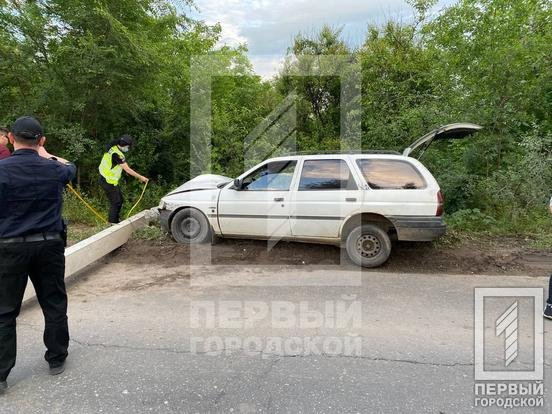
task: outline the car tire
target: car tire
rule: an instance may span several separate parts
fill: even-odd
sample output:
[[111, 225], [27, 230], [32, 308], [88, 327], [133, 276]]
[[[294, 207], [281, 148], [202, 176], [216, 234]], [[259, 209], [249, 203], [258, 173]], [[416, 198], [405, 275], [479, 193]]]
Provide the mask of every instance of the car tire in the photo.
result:
[[196, 244], [209, 242], [211, 238], [211, 227], [205, 215], [198, 210], [190, 208], [186, 208], [177, 212], [171, 221], [170, 229], [173, 237], [178, 243], [185, 244]]
[[387, 261], [390, 255], [392, 247], [389, 235], [380, 227], [374, 224], [364, 224], [351, 230], [347, 237], [345, 246], [349, 258], [357, 265], [368, 268], [380, 266]]

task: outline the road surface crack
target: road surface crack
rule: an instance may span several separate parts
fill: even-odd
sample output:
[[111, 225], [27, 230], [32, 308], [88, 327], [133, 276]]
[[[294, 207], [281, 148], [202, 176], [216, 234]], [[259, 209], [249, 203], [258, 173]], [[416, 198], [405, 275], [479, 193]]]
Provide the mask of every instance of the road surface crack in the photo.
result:
[[[84, 347], [93, 347], [107, 349], [116, 349], [140, 352], [162, 352], [174, 354], [208, 356], [224, 356], [237, 355], [258, 356], [264, 359], [273, 359], [274, 361], [260, 378], [262, 379], [266, 377], [280, 360], [286, 358], [312, 358], [321, 357], [331, 359], [354, 359], [378, 362], [385, 362], [425, 366], [442, 367], [470, 367], [475, 364], [472, 362], [440, 362], [422, 361], [411, 359], [376, 357], [365, 355], [350, 355], [321, 353], [301, 354], [280, 354], [241, 348], [237, 347], [212, 349], [204, 351], [193, 351], [190, 349], [179, 349], [163, 347], [139, 347], [128, 345], [99, 343], [83, 341], [72, 337], [69, 341]], [[37, 326], [25, 323], [19, 323], [40, 332], [42, 330]], [[546, 362], [543, 364], [549, 368], [552, 364]]]
[[261, 377], [260, 379], [265, 378], [279, 361], [284, 358], [301, 358], [320, 357], [336, 359], [344, 358], [349, 359], [355, 359], [379, 362], [389, 362], [431, 366], [440, 367], [450, 367], [473, 366], [473, 363], [455, 362], [457, 363], [440, 363], [410, 359], [385, 358], [381, 357], [372, 357], [364, 355], [347, 355], [320, 353], [314, 354], [282, 354], [270, 353], [262, 351], [254, 351], [250, 349], [238, 348], [224, 348], [214, 349], [207, 351], [193, 351], [189, 349], [179, 349], [159, 347], [138, 347], [116, 344], [93, 343], [81, 341], [73, 338], [71, 341], [79, 345], [89, 347], [100, 347], [106, 349], [121, 349], [134, 351], [157, 352], [163, 352], [177, 354], [184, 354], [206, 356], [229, 356], [233, 354], [237, 355], [258, 356], [264, 359], [273, 359], [275, 361]]

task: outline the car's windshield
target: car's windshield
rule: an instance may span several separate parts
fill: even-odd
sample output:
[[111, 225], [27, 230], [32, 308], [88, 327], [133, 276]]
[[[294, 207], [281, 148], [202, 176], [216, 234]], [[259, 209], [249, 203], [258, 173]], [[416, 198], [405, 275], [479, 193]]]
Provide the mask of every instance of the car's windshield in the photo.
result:
[[262, 166], [247, 176], [243, 180], [242, 189], [252, 191], [284, 191], [289, 190], [296, 164], [296, 161], [287, 161], [280, 161], [270, 162]]

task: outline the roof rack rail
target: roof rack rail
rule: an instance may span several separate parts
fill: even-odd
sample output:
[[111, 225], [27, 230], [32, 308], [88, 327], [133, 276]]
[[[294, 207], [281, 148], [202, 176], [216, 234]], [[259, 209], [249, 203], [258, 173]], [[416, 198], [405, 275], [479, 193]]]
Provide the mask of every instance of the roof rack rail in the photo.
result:
[[334, 151], [302, 151], [290, 152], [276, 155], [279, 156], [306, 155], [329, 155], [336, 154], [340, 155], [353, 154], [351, 155], [358, 154], [382, 154], [397, 155], [401, 155], [401, 153], [397, 151], [387, 150], [338, 150]]

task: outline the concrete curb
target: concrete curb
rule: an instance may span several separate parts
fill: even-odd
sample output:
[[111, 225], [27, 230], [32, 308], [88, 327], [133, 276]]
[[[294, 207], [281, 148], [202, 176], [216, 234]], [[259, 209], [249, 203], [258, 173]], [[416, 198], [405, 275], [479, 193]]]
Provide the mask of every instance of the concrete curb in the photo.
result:
[[[149, 210], [145, 210], [129, 218], [98, 233], [93, 236], [67, 248], [65, 252], [66, 265], [65, 274], [66, 279], [72, 276], [111, 252], [125, 244], [129, 239], [133, 231], [138, 229], [150, 223], [158, 218], [158, 213], [156, 208]], [[32, 283], [28, 282], [23, 301], [23, 305], [33, 302], [37, 299]]]

